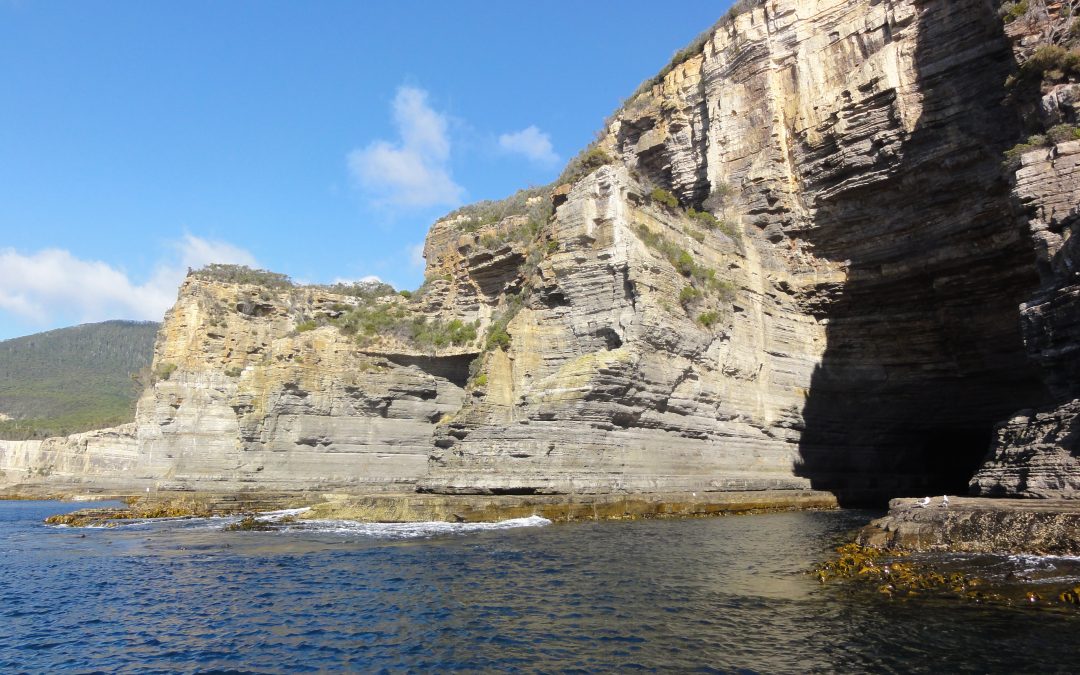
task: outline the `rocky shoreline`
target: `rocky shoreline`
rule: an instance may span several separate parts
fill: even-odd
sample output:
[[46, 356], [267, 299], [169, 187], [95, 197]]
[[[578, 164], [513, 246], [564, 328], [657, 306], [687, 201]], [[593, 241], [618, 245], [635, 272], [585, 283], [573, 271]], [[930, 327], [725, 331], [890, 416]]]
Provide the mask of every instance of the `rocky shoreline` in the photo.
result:
[[926, 508], [919, 505], [920, 499], [893, 499], [886, 516], [873, 521], [860, 531], [857, 543], [875, 548], [906, 551], [942, 551], [978, 553], [1078, 556], [1080, 552], [1080, 501], [1065, 499], [1023, 499], [950, 497], [948, 507], [942, 506], [940, 498], [934, 498]]
[[339, 520], [392, 523], [441, 521], [446, 522], [492, 522], [538, 515], [554, 522], [700, 517], [797, 510], [834, 509], [838, 507], [835, 495], [814, 491], [749, 491], [743, 492], [667, 493], [522, 496], [518, 495], [438, 495], [411, 493], [358, 495], [340, 494], [284, 493], [279, 494], [159, 493], [144, 496], [98, 495], [101, 499], [125, 499], [128, 507], [90, 508], [51, 517], [47, 523], [75, 526], [104, 525], [119, 520], [248, 514], [283, 509], [310, 507], [301, 517], [305, 519]]

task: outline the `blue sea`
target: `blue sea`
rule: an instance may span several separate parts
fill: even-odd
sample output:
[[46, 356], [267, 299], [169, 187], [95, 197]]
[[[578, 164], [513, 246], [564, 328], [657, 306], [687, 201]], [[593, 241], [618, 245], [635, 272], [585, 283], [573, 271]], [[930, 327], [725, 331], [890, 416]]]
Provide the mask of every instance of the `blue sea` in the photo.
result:
[[[831, 546], [874, 514], [857, 511], [788, 513], [703, 519], [553, 525], [537, 517], [487, 527], [441, 524], [361, 526], [329, 521], [268, 532], [225, 531], [229, 519], [174, 520], [91, 530], [44, 526], [44, 517], [85, 505], [55, 502], [0, 502], [0, 672], [448, 672], [926, 672], [1074, 672], [1080, 669], [1080, 613], [929, 599], [890, 600], [840, 584], [822, 585], [804, 571], [827, 556]], [[987, 572], [1016, 583], [1080, 583], [1080, 561], [1072, 559], [1001, 558], [977, 561]]]

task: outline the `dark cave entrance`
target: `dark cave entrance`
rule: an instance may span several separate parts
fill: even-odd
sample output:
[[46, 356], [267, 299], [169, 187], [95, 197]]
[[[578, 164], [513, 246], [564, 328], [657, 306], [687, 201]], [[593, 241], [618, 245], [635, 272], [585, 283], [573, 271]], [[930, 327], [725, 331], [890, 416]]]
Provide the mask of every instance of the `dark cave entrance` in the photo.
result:
[[[968, 482], [988, 451], [994, 427], [1016, 411], [1050, 401], [1039, 368], [1028, 358], [1020, 330], [1019, 305], [1032, 296], [1039, 283], [1030, 235], [1010, 200], [1011, 186], [1002, 168], [1001, 155], [1022, 134], [1017, 111], [1000, 104], [1005, 79], [1016, 67], [999, 18], [989, 5], [975, 0], [919, 4], [915, 62], [922, 88], [921, 115], [909, 135], [900, 136], [883, 121], [876, 140], [881, 146], [872, 180], [850, 181], [851, 174], [868, 175], [866, 166], [846, 167], [845, 158], [852, 155], [841, 133], [824, 145], [804, 145], [797, 152], [808, 158], [820, 151], [837, 155], [832, 162], [805, 165], [826, 168], [809, 172], [800, 179], [816, 196], [813, 227], [800, 233], [822, 258], [846, 262], [848, 282], [827, 308], [826, 350], [812, 377], [804, 408], [797, 474], [809, 478], [813, 487], [835, 492], [843, 505], [883, 505], [889, 498], [968, 493]], [[893, 98], [876, 94], [855, 104], [883, 109], [877, 119], [888, 120]]]
[[918, 472], [927, 477], [926, 496], [947, 494], [960, 495], [968, 493], [968, 482], [986, 456], [992, 437], [992, 428], [944, 428], [927, 430], [922, 446], [914, 455], [921, 466], [914, 467]]
[[416, 367], [432, 376], [445, 379], [460, 388], [464, 388], [469, 378], [469, 370], [471, 362], [476, 358], [477, 354], [468, 354], [445, 356], [428, 356], [389, 354], [383, 355], [389, 360], [398, 365], [406, 367]]

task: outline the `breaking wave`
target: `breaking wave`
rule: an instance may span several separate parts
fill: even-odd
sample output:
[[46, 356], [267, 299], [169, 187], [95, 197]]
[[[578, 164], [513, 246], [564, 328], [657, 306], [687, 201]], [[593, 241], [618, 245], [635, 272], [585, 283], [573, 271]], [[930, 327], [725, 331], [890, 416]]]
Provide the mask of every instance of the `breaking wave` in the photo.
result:
[[450, 534], [460, 534], [481, 531], [550, 526], [552, 521], [536, 515], [527, 517], [494, 522], [470, 523], [453, 523], [436, 521], [403, 523], [365, 523], [342, 520], [305, 520], [282, 525], [279, 531], [290, 532], [311, 532], [354, 535], [385, 539], [397, 539], [418, 538]]

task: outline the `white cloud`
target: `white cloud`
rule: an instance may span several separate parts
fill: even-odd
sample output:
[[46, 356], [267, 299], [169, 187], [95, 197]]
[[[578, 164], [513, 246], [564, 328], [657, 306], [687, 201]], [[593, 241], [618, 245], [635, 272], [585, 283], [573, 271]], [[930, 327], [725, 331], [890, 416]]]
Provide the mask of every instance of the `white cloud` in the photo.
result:
[[149, 280], [137, 284], [123, 271], [101, 261], [79, 259], [64, 249], [47, 249], [25, 255], [11, 248], [0, 249], [0, 310], [39, 324], [61, 325], [65, 323], [98, 321], [117, 318], [159, 320], [175, 301], [177, 289], [189, 268], [197, 268], [213, 262], [257, 265], [254, 258], [249, 252], [224, 242], [212, 241], [186, 234], [182, 239], [170, 245], [171, 255], [157, 264]]
[[465, 190], [452, 179], [449, 166], [451, 144], [447, 130], [447, 118], [428, 106], [426, 90], [402, 85], [398, 90], [393, 103], [393, 118], [401, 139], [395, 143], [383, 140], [374, 141], [365, 148], [351, 151], [347, 156], [348, 167], [355, 181], [378, 205], [415, 208], [443, 205], [458, 205]]
[[246, 265], [250, 267], [257, 267], [258, 265], [253, 255], [249, 252], [226, 242], [207, 240], [186, 233], [181, 240], [172, 244], [175, 251], [179, 254], [180, 264], [186, 268], [197, 269], [212, 263], [222, 263]]
[[517, 132], [502, 134], [499, 138], [499, 145], [502, 150], [509, 153], [522, 155], [530, 160], [541, 164], [552, 165], [559, 161], [559, 157], [554, 151], [549, 135], [533, 125]]
[[363, 284], [374, 283], [381, 283], [382, 279], [376, 275], [369, 275], [356, 279], [352, 279], [340, 277], [335, 278], [330, 284], [338, 284], [349, 285], [359, 283]]
[[408, 249], [410, 265], [415, 268], [422, 268], [425, 266], [424, 249], [424, 243], [419, 243], [409, 247]]

